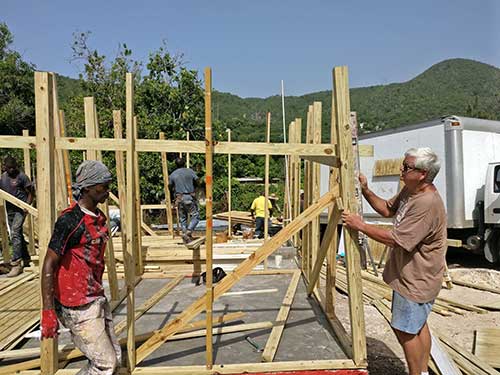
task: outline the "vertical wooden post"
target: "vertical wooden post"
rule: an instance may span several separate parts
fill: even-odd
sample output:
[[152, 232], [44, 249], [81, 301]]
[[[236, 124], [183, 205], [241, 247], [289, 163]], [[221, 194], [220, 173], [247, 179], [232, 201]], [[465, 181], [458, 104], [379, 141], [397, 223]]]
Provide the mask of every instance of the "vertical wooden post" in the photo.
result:
[[[48, 244], [50, 240], [53, 225], [56, 217], [55, 210], [55, 177], [54, 173], [55, 145], [53, 94], [53, 80], [56, 78], [45, 72], [35, 72], [35, 101], [36, 123], [37, 157], [37, 184], [38, 210], [44, 214], [39, 217], [39, 226], [38, 230], [39, 242], [39, 264], [43, 265]], [[58, 364], [57, 337], [41, 339], [41, 374], [46, 375], [53, 375], [57, 370]]]
[[[232, 217], [231, 213], [232, 209], [232, 203], [231, 199], [232, 189], [231, 181], [232, 177], [232, 164], [231, 155], [229, 152], [228, 157], [228, 235], [230, 239], [232, 236]], [[227, 129], [228, 137], [228, 143], [232, 142], [231, 141], [231, 129]]]
[[[34, 239], [35, 241], [34, 232], [33, 219], [32, 215], [28, 214], [26, 220], [28, 231], [29, 242], [28, 243], [28, 251], [31, 256], [35, 255], [35, 248]], [[31, 171], [31, 166], [30, 149], [28, 148], [23, 149], [24, 165], [24, 172], [29, 179], [33, 182], [33, 177]], [[23, 136], [28, 137], [29, 135], [29, 130], [25, 129], [22, 132]]]
[[[322, 122], [322, 102], [313, 102], [313, 121], [312, 144], [321, 144]], [[312, 220], [311, 225], [311, 271], [316, 261], [316, 260], [320, 245], [320, 217], [318, 216]], [[312, 181], [311, 192], [312, 204], [318, 201], [320, 197], [320, 163], [311, 162], [311, 177]]]
[[[294, 186], [293, 186], [295, 201], [293, 206], [294, 208], [293, 217], [296, 218], [301, 212], [301, 200], [300, 196], [301, 176], [301, 166], [302, 162], [299, 156], [295, 156], [295, 163], [293, 171], [294, 177]], [[295, 143], [302, 143], [301, 139], [302, 123], [301, 118], [296, 118], [295, 122], [294, 131], [294, 139]], [[302, 245], [302, 241], [298, 233], [295, 235], [296, 241], [296, 246], [301, 247]]]
[[[336, 226], [330, 246], [327, 253], [326, 260], [327, 264], [326, 269], [325, 296], [325, 306], [326, 314], [330, 317], [335, 317], [335, 308], [336, 292], [335, 288], [336, 280], [336, 258], [338, 246], [338, 230]], [[334, 86], [332, 92], [331, 115], [330, 138], [330, 143], [333, 145], [337, 156], [339, 148], [338, 141], [339, 137], [337, 132], [336, 111], [334, 96]], [[338, 179], [339, 173], [338, 168], [330, 167], [329, 184], [329, 190], [332, 190], [338, 186]], [[337, 207], [333, 206], [329, 209], [328, 218], [329, 221], [333, 219], [334, 211]]]
[[[5, 200], [0, 198], [0, 232], [2, 243], [2, 249], [3, 261], [6, 263], [10, 262], [11, 258], [10, 251], [10, 245], [9, 241], [10, 241], [7, 227], [8, 223], [5, 204]], [[28, 215], [29, 217], [32, 215]]]
[[[351, 139], [350, 112], [350, 104], [348, 78], [348, 70], [346, 66], [334, 67], [334, 89], [336, 112], [337, 131], [339, 136], [339, 156], [341, 161], [340, 174], [340, 193], [345, 209], [350, 212], [357, 212], [357, 201], [354, 190], [354, 166]], [[357, 231], [344, 229], [344, 240], [346, 259], [346, 269], [347, 275], [353, 354], [353, 360], [358, 365], [366, 363], [367, 358], [366, 345], [364, 313], [363, 307], [360, 262], [360, 257], [357, 238]]]
[[[267, 242], [268, 238], [269, 222], [269, 166], [270, 158], [269, 154], [265, 154], [265, 178], [264, 182], [265, 186], [265, 199], [264, 206], [265, 210], [264, 225], [264, 242]], [[266, 118], [266, 143], [270, 143], [270, 133], [271, 113], [267, 111]], [[267, 257], [264, 263], [266, 269], [267, 267]]]
[[[119, 291], [115, 260], [113, 242], [111, 237], [106, 246], [105, 260], [111, 297], [112, 302], [118, 300], [119, 296]], [[86, 97], [84, 99], [86, 119], [85, 120], [87, 138], [92, 139], [98, 139], [100, 136], [98, 118], [94, 98], [92, 97]], [[102, 161], [102, 155], [101, 151], [87, 150], [86, 157], [95, 159], [86, 159], [89, 160], [95, 160]], [[111, 236], [111, 230], [109, 224], [109, 210], [108, 203], [107, 201], [103, 204], [98, 206], [108, 218], [107, 223], [108, 230]], [[89, 117], [87, 119], [87, 113]]]
[[[163, 173], [164, 188], [165, 196], [166, 213], [167, 223], [169, 230], [170, 234], [174, 239], [173, 217], [172, 215], [171, 198], [169, 186], [169, 174], [168, 167], [167, 152], [161, 152], [162, 167]], [[160, 132], [159, 136], [160, 140], [164, 140], [165, 136], [164, 132]]]
[[[123, 151], [115, 151], [116, 170], [116, 174], [118, 194], [120, 214], [120, 231], [122, 242], [122, 253], [125, 254], [127, 250], [126, 228], [127, 222], [126, 215], [127, 217], [127, 203], [126, 196], [127, 192], [126, 185], [125, 162]], [[121, 110], [113, 110], [114, 139], [123, 139], [122, 123]]]
[[[312, 265], [311, 259], [312, 257], [312, 248], [311, 250], [312, 235], [311, 230], [312, 224], [308, 224], [303, 231], [302, 247], [304, 256], [303, 262], [306, 279], [309, 280], [309, 276], [311, 271]], [[304, 209], [308, 208], [312, 203], [312, 162], [306, 160], [304, 163], [305, 166], [304, 171]], [[313, 138], [314, 116], [313, 105], [309, 105], [307, 117], [306, 132], [306, 143], [308, 144], [312, 143]]]
[[[64, 164], [63, 159], [63, 154], [62, 150], [55, 150], [54, 160], [55, 164], [55, 179], [56, 209], [57, 214], [67, 207], [69, 202], [68, 199], [67, 190], [65, 187]], [[48, 74], [52, 77], [52, 92], [53, 98], [52, 102], [53, 108], [54, 136], [58, 139], [61, 135], [61, 131], [58, 113], [59, 113], [57, 88], [56, 83], [56, 76], [53, 72]]]
[[[69, 154], [69, 150], [61, 150], [63, 160], [64, 178], [66, 189], [68, 204], [72, 202], [73, 198], [72, 193], [72, 188], [71, 167]], [[66, 136], [65, 116], [63, 110], [59, 110], [58, 114], [59, 118], [59, 129], [61, 138]]]
[[126, 188], [126, 232], [127, 246], [123, 253], [127, 288], [127, 366], [129, 373], [135, 369], [136, 363], [135, 330], [135, 292], [134, 288], [135, 284], [135, 261], [134, 256], [137, 252], [137, 243], [136, 239], [137, 227], [136, 207], [135, 206], [136, 197], [135, 186], [136, 162], [135, 139], [134, 104], [134, 79], [132, 73], [126, 73], [126, 127], [127, 149]]
[[[186, 152], [186, 167], [189, 168], [190, 168], [190, 153], [188, 152]], [[190, 139], [190, 134], [188, 130], [186, 133], [186, 140], [189, 141]]]
[[[136, 275], [142, 275], [143, 271], [142, 244], [142, 212], [141, 207], [140, 184], [139, 157], [138, 153], [136, 150], [134, 159], [135, 165], [134, 183], [135, 185], [135, 196], [134, 203], [135, 201], [136, 219], [138, 222], [137, 230], [135, 233], [135, 240], [137, 244], [136, 251], [134, 255], [135, 259], [136, 271]], [[137, 116], [133, 116], [134, 126], [134, 135], [136, 141], [138, 138], [138, 129]]]
[[212, 79], [211, 74], [211, 70], [208, 66], [204, 71], [205, 79], [205, 129], [206, 157], [206, 238], [205, 242], [206, 250], [206, 320], [206, 365], [207, 369], [211, 369], [213, 365], [212, 328], [213, 289], [212, 281], [213, 232], [212, 228], [213, 222], [212, 213], [213, 167], [213, 146], [212, 125], [211, 102]]

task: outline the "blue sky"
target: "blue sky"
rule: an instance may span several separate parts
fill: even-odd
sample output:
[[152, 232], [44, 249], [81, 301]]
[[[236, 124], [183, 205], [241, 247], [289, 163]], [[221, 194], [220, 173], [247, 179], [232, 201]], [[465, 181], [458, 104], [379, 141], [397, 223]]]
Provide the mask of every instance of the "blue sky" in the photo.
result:
[[407, 81], [439, 61], [453, 57], [469, 58], [500, 67], [500, 0], [389, 0], [352, 0], [348, 1], [320, 0], [299, 1], [255, 0], [169, 1], [87, 0], [83, 1], [1, 0], [0, 22], [6, 22], [15, 37], [14, 48], [41, 70], [53, 71], [76, 78], [81, 66], [70, 62], [73, 32], [91, 30], [90, 45], [109, 57], [115, 56], [119, 44], [124, 42], [132, 49], [134, 58], [144, 60], [166, 40], [170, 53], [183, 53], [188, 67], [202, 72], [207, 65], [213, 69], [213, 88], [245, 97], [264, 97], [279, 94], [284, 79], [286, 95], [299, 95], [331, 88], [331, 67], [341, 65], [349, 65], [351, 88]]

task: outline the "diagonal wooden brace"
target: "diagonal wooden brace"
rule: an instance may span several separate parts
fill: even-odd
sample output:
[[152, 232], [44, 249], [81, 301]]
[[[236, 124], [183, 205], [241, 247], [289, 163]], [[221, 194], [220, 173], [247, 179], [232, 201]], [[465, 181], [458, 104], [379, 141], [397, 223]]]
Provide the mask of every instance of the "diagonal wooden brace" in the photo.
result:
[[338, 197], [335, 202], [334, 210], [332, 218], [329, 221], [323, 237], [314, 267], [309, 277], [309, 282], [307, 292], [308, 296], [311, 295], [315, 287], [316, 283], [319, 278], [320, 273], [324, 260], [325, 259], [333, 237], [336, 233], [336, 228], [340, 219], [343, 210], [343, 206], [342, 199]]
[[[242, 278], [251, 272], [253, 268], [259, 264], [281, 246], [285, 242], [304, 227], [322, 212], [326, 208], [333, 203], [336, 197], [335, 193], [331, 191], [327, 193], [314, 204], [309, 207], [303, 212], [285, 228], [279, 232], [237, 267], [232, 273], [227, 275], [224, 279], [215, 286], [213, 293], [213, 299], [214, 301], [231, 288]], [[202, 296], [185, 310], [176, 318], [138, 348], [136, 353], [137, 357], [137, 364], [142, 361], [159, 347], [171, 336], [176, 333], [192, 320], [196, 316], [205, 309], [206, 303], [206, 296]]]

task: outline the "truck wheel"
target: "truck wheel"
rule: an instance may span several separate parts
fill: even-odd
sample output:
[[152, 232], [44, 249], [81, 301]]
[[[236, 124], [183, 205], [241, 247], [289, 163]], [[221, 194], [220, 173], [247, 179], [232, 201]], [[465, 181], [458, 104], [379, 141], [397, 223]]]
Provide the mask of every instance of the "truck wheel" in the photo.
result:
[[495, 228], [493, 229], [487, 229], [485, 232], [485, 238], [484, 253], [485, 257], [489, 262], [494, 263], [498, 263], [500, 256], [500, 229]]

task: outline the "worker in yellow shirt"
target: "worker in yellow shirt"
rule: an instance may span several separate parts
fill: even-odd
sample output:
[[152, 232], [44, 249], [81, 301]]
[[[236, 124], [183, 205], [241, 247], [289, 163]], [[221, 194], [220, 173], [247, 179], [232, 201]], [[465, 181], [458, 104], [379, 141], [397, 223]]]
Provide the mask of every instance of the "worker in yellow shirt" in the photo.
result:
[[[252, 217], [255, 221], [255, 235], [259, 238], [263, 238], [264, 236], [265, 209], [265, 193], [261, 192], [260, 196], [254, 199], [251, 206], [250, 210]], [[273, 216], [272, 215], [272, 209], [273, 207], [271, 202], [268, 198], [268, 203], [269, 217]]]

